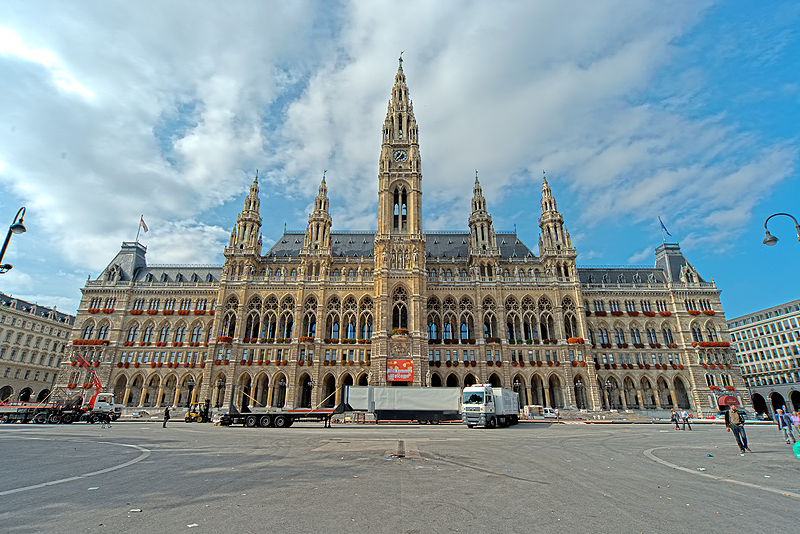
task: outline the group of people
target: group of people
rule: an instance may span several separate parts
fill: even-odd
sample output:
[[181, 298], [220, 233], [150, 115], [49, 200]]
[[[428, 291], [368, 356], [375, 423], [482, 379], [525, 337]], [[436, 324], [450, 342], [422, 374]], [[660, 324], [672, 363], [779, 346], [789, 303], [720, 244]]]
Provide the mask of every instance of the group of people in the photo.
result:
[[[725, 414], [725, 423], [728, 431], [733, 433], [742, 454], [746, 452], [752, 452], [748, 446], [747, 437], [744, 429], [745, 417], [745, 413], [736, 406], [731, 406]], [[794, 434], [794, 430], [800, 432], [800, 415], [797, 410], [790, 414], [781, 409], [777, 409], [773, 419], [777, 425], [779, 431], [781, 431], [787, 444], [793, 444], [797, 441]]]
[[679, 423], [682, 422], [682, 430], [686, 430], [687, 426], [689, 431], [693, 430], [692, 429], [690, 420], [691, 416], [687, 410], [683, 410], [679, 413], [672, 409], [671, 410], [671, 421], [675, 426], [675, 430], [681, 430]]
[[[749, 447], [745, 430], [745, 412], [737, 406], [730, 406], [725, 413], [725, 425], [728, 432], [732, 432], [741, 453], [752, 452]], [[800, 414], [797, 410], [790, 414], [781, 409], [777, 409], [774, 418], [778, 428], [782, 433], [787, 444], [793, 444], [797, 442], [794, 432], [800, 433]], [[691, 431], [690, 416], [688, 411], [684, 409], [679, 412], [671, 408], [671, 421], [675, 426], [675, 430], [686, 430], [687, 426]]]

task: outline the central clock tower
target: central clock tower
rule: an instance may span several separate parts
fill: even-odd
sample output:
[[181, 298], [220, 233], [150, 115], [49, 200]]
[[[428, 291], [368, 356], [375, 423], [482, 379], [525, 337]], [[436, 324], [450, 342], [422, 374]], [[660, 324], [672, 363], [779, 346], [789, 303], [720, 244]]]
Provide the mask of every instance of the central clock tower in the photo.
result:
[[427, 334], [425, 324], [425, 238], [422, 228], [422, 178], [417, 126], [403, 68], [401, 56], [382, 131], [382, 143], [379, 161], [378, 188], [378, 223], [375, 238], [375, 298], [378, 322], [373, 339], [374, 355], [372, 361], [381, 364], [381, 370], [373, 380], [375, 384], [386, 384], [385, 357], [413, 360], [413, 385], [420, 385], [427, 370]]

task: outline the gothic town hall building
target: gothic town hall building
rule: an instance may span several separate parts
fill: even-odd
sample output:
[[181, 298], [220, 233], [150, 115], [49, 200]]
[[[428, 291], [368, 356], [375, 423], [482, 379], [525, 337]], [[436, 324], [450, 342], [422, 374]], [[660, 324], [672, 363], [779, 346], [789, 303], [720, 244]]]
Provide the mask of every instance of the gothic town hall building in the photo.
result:
[[[262, 251], [259, 189], [254, 180], [225, 249], [223, 266], [147, 264], [145, 246], [127, 241], [99, 277], [86, 283], [72, 334], [71, 348], [93, 363], [104, 386], [128, 407], [182, 407], [209, 399], [213, 406], [269, 406], [290, 408], [334, 405], [344, 385], [459, 387], [476, 383], [491, 383], [519, 391], [521, 404], [585, 410], [650, 410], [687, 407], [702, 415], [717, 413], [718, 407], [735, 401], [751, 405], [731, 347], [716, 285], [705, 280], [674, 243], [658, 245], [654, 267], [576, 267], [577, 253], [546, 178], [541, 190], [538, 252], [534, 252], [513, 233], [496, 233], [476, 176], [470, 214], [464, 233], [426, 233], [422, 221], [422, 172], [418, 130], [401, 61], [381, 130], [382, 143], [378, 163], [378, 219], [375, 233], [333, 232], [324, 176], [305, 233], [285, 233], [268, 251]], [[88, 385], [85, 370], [66, 361], [59, 378], [60, 385], [76, 390]]]

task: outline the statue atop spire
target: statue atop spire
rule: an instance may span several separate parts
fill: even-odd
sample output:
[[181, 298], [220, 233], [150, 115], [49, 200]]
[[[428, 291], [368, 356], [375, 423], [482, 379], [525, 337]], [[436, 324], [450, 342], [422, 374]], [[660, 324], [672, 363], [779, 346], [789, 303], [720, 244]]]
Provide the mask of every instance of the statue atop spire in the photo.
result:
[[403, 56], [404, 51], [401, 51], [398, 59], [399, 63], [398, 69], [401, 70], [402, 70], [403, 59], [402, 55]]

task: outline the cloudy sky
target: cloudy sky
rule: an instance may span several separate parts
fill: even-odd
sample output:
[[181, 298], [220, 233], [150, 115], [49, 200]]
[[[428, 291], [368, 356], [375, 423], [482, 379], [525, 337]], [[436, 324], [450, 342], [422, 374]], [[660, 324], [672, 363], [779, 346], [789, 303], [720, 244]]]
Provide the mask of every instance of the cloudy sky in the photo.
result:
[[401, 50], [419, 127], [423, 164], [425, 226], [429, 230], [465, 230], [474, 171], [478, 169], [497, 230], [514, 230], [535, 248], [542, 169], [548, 177], [579, 253], [579, 265], [651, 265], [661, 237], [658, 214], [701, 274], [718, 282], [728, 318], [800, 297], [800, 247], [788, 217], [772, 219], [769, 229], [782, 240], [773, 248], [761, 246], [765, 216], [783, 210], [800, 217], [797, 126], [800, 122], [800, 4], [774, 1], [768, 10], [749, 2], [404, 2], [112, 2], [9, 2], [0, 2], [0, 223], [25, 205], [27, 234], [14, 236], [4, 261], [16, 266], [0, 278], [0, 291], [73, 312], [88, 274], [95, 278], [126, 240], [134, 240], [141, 213], [151, 230], [143, 238], [150, 263], [222, 263], [221, 253], [256, 169], [260, 175], [264, 242], [269, 245], [287, 228], [303, 230], [323, 169], [327, 169], [334, 229], [374, 229], [376, 222], [377, 169], [382, 121]]

